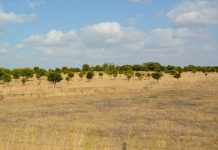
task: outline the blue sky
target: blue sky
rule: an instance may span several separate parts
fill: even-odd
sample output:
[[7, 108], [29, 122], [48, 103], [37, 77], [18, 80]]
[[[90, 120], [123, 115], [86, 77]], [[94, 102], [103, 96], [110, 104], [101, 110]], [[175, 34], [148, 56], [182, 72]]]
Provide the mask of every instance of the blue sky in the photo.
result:
[[186, 65], [190, 64], [201, 65], [218, 65], [218, 60], [216, 57], [218, 54], [218, 46], [217, 42], [218, 36], [218, 1], [216, 0], [131, 0], [67, 0], [63, 1], [41, 0], [9, 0], [11, 1], [0, 0], [0, 66], [9, 68], [20, 67], [28, 67], [39, 66], [43, 67], [80, 66], [86, 62], [93, 65], [108, 62], [112, 62], [118, 64], [129, 64], [140, 63], [151, 61], [157, 61], [165, 65], [169, 64], [176, 65]]

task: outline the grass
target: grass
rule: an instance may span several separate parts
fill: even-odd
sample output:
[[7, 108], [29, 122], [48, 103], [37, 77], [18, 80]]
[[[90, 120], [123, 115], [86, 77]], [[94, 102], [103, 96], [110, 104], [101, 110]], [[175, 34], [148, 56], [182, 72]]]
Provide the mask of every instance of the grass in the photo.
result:
[[[63, 82], [58, 85], [59, 88], [50, 88], [51, 85], [44, 81], [39, 87], [35, 80], [23, 86], [18, 83], [11, 83], [12, 88], [11, 92], [23, 93], [23, 96], [18, 97], [14, 96], [4, 96], [4, 100], [0, 101], [0, 150], [58, 150], [62, 149], [69, 150], [121, 150], [122, 142], [127, 142], [129, 150], [157, 150], [161, 149], [184, 150], [214, 150], [218, 149], [218, 139], [217, 135], [218, 131], [218, 74], [209, 74], [207, 77], [202, 74], [195, 74], [184, 73], [181, 79], [177, 80], [165, 75], [160, 81], [155, 81], [151, 79], [140, 81], [133, 79], [128, 82], [122, 76], [112, 81], [108, 76], [101, 79], [96, 77], [93, 81], [89, 82], [75, 78], [70, 83]], [[41, 87], [46, 94], [37, 98], [35, 94], [29, 95], [24, 92], [35, 92]], [[8, 95], [8, 87], [1, 88], [2, 93]], [[47, 91], [55, 93], [54, 95], [46, 95]]]

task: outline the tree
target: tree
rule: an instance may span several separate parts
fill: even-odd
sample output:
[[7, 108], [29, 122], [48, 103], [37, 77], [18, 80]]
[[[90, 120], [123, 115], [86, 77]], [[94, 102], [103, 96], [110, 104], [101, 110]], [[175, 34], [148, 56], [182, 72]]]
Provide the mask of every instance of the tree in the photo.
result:
[[84, 77], [85, 73], [81, 71], [79, 74], [79, 77], [82, 79]]
[[36, 77], [39, 81], [38, 85], [42, 84], [41, 83], [41, 78], [46, 75], [46, 70], [42, 68], [37, 68], [39, 69], [35, 70]]
[[65, 80], [69, 82], [71, 79], [68, 75], [65, 79], [67, 79]]
[[27, 80], [26, 78], [22, 78], [22, 80], [21, 81], [24, 86]]
[[7, 74], [4, 74], [2, 78], [3, 82], [9, 84], [7, 83], [11, 82], [12, 79], [10, 74], [6, 73]]
[[125, 77], [126, 76], [128, 81], [132, 78], [134, 74], [133, 71], [126, 71], [125, 73]]
[[173, 77], [177, 79], [179, 79], [181, 77], [181, 73], [177, 72]]
[[25, 77], [28, 81], [28, 79], [33, 77], [34, 73], [34, 71], [30, 68], [25, 68], [23, 69], [22, 69], [21, 73], [23, 77]]
[[0, 68], [0, 80], [3, 80], [3, 78], [5, 75], [6, 74], [11, 74], [11, 71], [8, 69]]
[[58, 68], [55, 68], [55, 72], [62, 74], [60, 73], [62, 73], [62, 69]]
[[138, 72], [136, 72], [135, 75], [139, 80], [143, 80], [142, 79], [144, 75], [142, 73]]
[[70, 72], [66, 75], [71, 79], [74, 77], [74, 73], [72, 72]]
[[91, 80], [94, 76], [95, 75], [93, 71], [90, 71], [86, 74], [86, 78], [89, 80]]
[[146, 77], [147, 76], [149, 79], [151, 77], [151, 73], [147, 73]]
[[44, 76], [46, 75], [46, 70], [42, 68], [39, 68], [39, 69], [35, 71], [35, 72], [37, 79], [39, 79]]
[[102, 72], [100, 72], [99, 75], [99, 76], [102, 80], [104, 73]]
[[112, 72], [112, 74], [114, 78], [115, 80], [118, 74], [118, 72], [115, 68]]
[[89, 71], [90, 68], [88, 64], [84, 64], [82, 67], [82, 71], [86, 72]]
[[56, 83], [61, 82], [59, 81], [63, 80], [61, 73], [55, 72], [56, 71], [52, 71], [48, 73], [47, 80], [53, 83], [53, 84], [55, 87]]
[[133, 65], [132, 68], [133, 71], [143, 71], [143, 69], [141, 65], [137, 64], [135, 65]]
[[66, 80], [69, 81], [74, 77], [74, 73], [73, 72], [69, 72], [67, 75]]
[[63, 74], [67, 74], [69, 71], [68, 67], [65, 66], [61, 68], [63, 69], [61, 70]]
[[19, 79], [22, 74], [21, 71], [22, 73], [21, 69], [13, 69], [12, 72], [13, 79]]
[[148, 68], [149, 71], [155, 71], [160, 72], [162, 69], [161, 64], [157, 62], [150, 62], [142, 64], [147, 68]]
[[159, 72], [154, 72], [156, 73], [152, 73], [152, 78], [153, 78], [157, 80], [159, 80], [163, 75], [163, 74]]
[[95, 71], [103, 71], [103, 67], [99, 65], [96, 65], [94, 68]]

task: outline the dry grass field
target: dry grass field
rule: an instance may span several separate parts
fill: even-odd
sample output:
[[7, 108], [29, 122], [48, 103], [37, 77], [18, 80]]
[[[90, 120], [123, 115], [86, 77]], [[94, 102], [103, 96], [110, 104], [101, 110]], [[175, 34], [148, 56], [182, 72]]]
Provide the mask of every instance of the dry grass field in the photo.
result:
[[211, 73], [206, 76], [202, 73], [183, 73], [179, 80], [175, 79], [166, 74], [161, 80], [157, 81], [148, 78], [141, 81], [135, 78], [131, 79], [129, 82], [122, 76], [118, 76], [115, 80], [111, 77], [105, 76], [101, 79], [96, 76], [91, 82], [84, 79], [79, 79], [77, 75], [69, 82], [63, 81], [54, 87], [44, 79], [39, 86], [39, 81], [33, 79], [24, 85], [19, 81], [14, 81], [8, 85], [0, 85], [0, 150], [121, 150], [123, 141], [128, 143], [128, 150], [218, 150], [218, 73]]

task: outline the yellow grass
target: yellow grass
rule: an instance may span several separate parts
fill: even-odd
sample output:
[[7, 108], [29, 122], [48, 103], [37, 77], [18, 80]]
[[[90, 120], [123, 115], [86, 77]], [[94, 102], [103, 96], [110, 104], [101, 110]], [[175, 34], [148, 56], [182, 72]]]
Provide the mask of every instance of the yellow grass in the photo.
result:
[[166, 75], [159, 81], [155, 81], [152, 79], [144, 79], [140, 81], [135, 78], [128, 82], [123, 76], [119, 77], [115, 80], [111, 77], [105, 76], [101, 79], [97, 76], [90, 82], [84, 79], [80, 80], [77, 76], [70, 82], [63, 81], [54, 87], [44, 79], [39, 87], [38, 81], [34, 79], [23, 86], [20, 81], [14, 81], [8, 85], [0, 85], [0, 93], [4, 99], [0, 101], [0, 150], [106, 150], [122, 150], [122, 142], [128, 142], [128, 150], [156, 150], [161, 149], [184, 150], [188, 149], [193, 150], [218, 150], [218, 74], [210, 74], [206, 76], [201, 73], [194, 74], [186, 73], [178, 80]]

